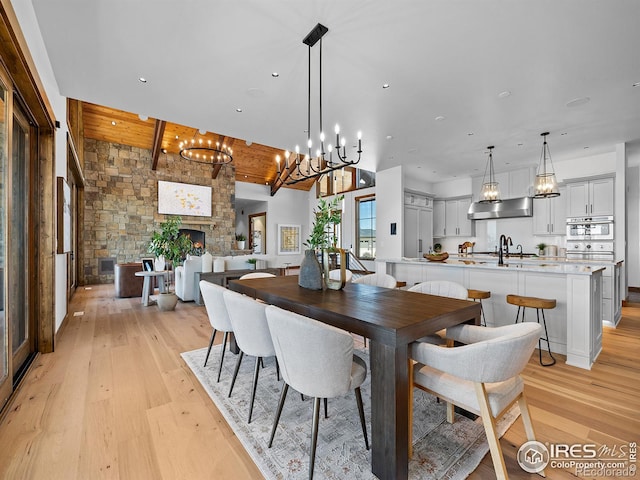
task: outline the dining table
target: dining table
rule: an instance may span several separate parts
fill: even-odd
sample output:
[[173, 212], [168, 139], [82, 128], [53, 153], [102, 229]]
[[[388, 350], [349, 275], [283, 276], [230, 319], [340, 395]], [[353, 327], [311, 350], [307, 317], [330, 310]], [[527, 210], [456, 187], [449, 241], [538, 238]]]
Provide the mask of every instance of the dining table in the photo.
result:
[[363, 336], [369, 339], [371, 382], [371, 472], [380, 479], [400, 480], [408, 478], [409, 418], [409, 371], [408, 362], [409, 345], [420, 338], [451, 326], [463, 323], [480, 324], [480, 304], [470, 301], [436, 296], [399, 289], [390, 289], [348, 282], [342, 290], [312, 290], [298, 286], [298, 276], [281, 276], [281, 277], [234, 280], [229, 282], [230, 289], [279, 307]]

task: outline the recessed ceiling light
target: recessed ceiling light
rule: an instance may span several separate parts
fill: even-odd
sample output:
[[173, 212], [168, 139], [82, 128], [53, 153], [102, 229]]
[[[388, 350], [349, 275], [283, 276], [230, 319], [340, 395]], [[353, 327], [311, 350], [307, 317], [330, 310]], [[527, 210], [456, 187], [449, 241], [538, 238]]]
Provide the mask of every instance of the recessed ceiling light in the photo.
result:
[[143, 83], [147, 83], [147, 79], [144, 77], [139, 77], [139, 82]]
[[393, 136], [391, 135], [387, 135], [386, 138], [388, 140], [392, 140], [393, 138]]
[[521, 142], [516, 144], [518, 145], [517, 146], [521, 147], [522, 145], [523, 147], [523, 143]]
[[590, 101], [590, 97], [580, 97], [573, 99], [566, 103], [567, 108], [568, 107], [574, 107], [586, 104]]
[[559, 135], [563, 136], [567, 135], [567, 132], [564, 132]]
[[175, 139], [179, 139], [179, 135], [175, 135]]
[[140, 120], [144, 121], [148, 120], [148, 116], [141, 114], [138, 115]]
[[640, 86], [640, 82], [636, 82], [631, 86], [636, 87]]
[[511, 96], [511, 92], [507, 90], [500, 92], [498, 95], [499, 98], [506, 98], [510, 96]]
[[390, 84], [386, 83], [382, 85], [383, 90], [384, 89], [388, 89], [390, 86]]
[[271, 74], [273, 78], [277, 78], [279, 77], [279, 73], [278, 72], [274, 72]]
[[238, 113], [242, 113], [243, 109], [239, 107], [237, 109], [236, 107], [236, 112]]
[[112, 126], [116, 126], [117, 125], [116, 121], [111, 121]]
[[588, 146], [584, 146], [583, 149], [589, 149], [589, 147]]
[[468, 136], [472, 136], [475, 134], [472, 132], [467, 133]]
[[248, 175], [244, 175], [244, 178], [248, 178]]
[[435, 121], [443, 121], [447, 118], [445, 116], [441, 115], [435, 117]]

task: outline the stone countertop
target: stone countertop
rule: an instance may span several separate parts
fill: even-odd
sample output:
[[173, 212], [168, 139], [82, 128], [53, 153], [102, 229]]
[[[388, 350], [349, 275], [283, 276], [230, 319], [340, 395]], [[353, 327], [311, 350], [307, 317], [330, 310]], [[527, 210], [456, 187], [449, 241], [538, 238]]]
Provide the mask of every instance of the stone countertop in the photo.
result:
[[[517, 254], [511, 254], [504, 257], [504, 263], [514, 262], [530, 264], [549, 263], [574, 264], [579, 265], [605, 265], [605, 266], [618, 264], [624, 262], [624, 259], [605, 260], [599, 259], [573, 259], [565, 257], [558, 257], [536, 256], [526, 255], [521, 257]], [[449, 259], [462, 260], [489, 261], [498, 262], [498, 254], [479, 253], [461, 254], [449, 253]], [[411, 258], [403, 257], [403, 259], [414, 261], [427, 261], [426, 259], [418, 258]]]
[[389, 263], [420, 264], [426, 264], [448, 268], [472, 268], [494, 270], [537, 272], [568, 275], [569, 274], [590, 275], [597, 271], [604, 270], [605, 265], [578, 263], [558, 262], [550, 260], [526, 262], [519, 259], [510, 258], [502, 265], [498, 265], [498, 260], [487, 256], [486, 258], [454, 257], [450, 257], [444, 261], [429, 261], [425, 259], [413, 258], [390, 259], [385, 261]]

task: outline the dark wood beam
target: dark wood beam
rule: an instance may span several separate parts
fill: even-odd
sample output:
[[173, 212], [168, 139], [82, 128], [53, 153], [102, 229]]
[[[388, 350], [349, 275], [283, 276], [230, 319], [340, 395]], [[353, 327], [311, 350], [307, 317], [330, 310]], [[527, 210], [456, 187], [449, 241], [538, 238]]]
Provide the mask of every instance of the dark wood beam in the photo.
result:
[[[227, 144], [227, 148], [231, 148], [232, 147], [235, 140], [235, 138], [226, 137], [222, 135], [220, 135], [218, 139], [218, 142], [221, 147], [225, 142], [226, 140]], [[219, 164], [215, 164], [213, 168], [212, 173], [212, 179], [216, 179], [223, 165]]]
[[162, 141], [166, 125], [166, 121], [156, 119], [155, 121], [154, 136], [152, 148], [152, 170], [156, 170], [160, 153], [161, 153]]

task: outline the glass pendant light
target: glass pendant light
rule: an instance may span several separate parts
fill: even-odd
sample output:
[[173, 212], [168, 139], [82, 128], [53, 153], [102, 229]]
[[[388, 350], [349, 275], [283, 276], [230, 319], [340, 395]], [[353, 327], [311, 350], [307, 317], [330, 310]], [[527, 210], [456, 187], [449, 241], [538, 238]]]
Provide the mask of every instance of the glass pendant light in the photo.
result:
[[[540, 162], [535, 180], [534, 189], [535, 191], [534, 198], [547, 198], [556, 197], [560, 195], [547, 143], [546, 138], [549, 132], [545, 132], [540, 134], [544, 139]], [[549, 162], [549, 170], [547, 170], [547, 157]]]
[[[493, 146], [488, 146], [489, 151], [489, 155], [486, 168], [485, 169], [479, 203], [498, 203], [502, 202], [500, 196], [499, 185], [495, 178], [492, 155]], [[487, 176], [487, 169], [489, 172], [489, 177], [488, 181], [485, 181]]]

